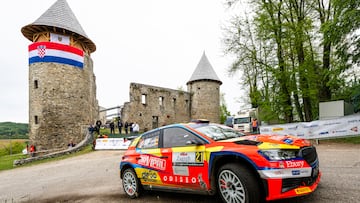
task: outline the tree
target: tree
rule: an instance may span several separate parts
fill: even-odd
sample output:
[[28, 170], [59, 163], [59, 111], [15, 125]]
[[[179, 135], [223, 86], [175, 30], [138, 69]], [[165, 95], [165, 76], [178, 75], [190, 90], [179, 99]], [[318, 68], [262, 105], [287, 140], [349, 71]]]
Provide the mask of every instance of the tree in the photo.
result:
[[229, 115], [230, 117], [230, 113], [227, 109], [227, 107], [224, 96], [224, 93], [221, 93], [220, 104], [220, 123], [223, 123], [221, 124], [225, 123], [226, 120]]
[[[250, 0], [249, 8], [253, 9], [253, 15], [238, 15], [230, 21], [230, 26], [226, 28], [224, 37], [225, 53], [237, 56], [230, 68], [229, 73], [240, 71], [242, 75], [242, 84], [248, 91], [249, 102], [254, 107], [260, 106], [271, 120], [276, 117], [285, 122], [293, 122], [294, 120], [309, 121], [316, 119], [318, 114], [318, 101], [326, 101], [343, 97], [349, 97], [348, 93], [357, 82], [354, 65], [360, 63], [360, 37], [358, 36], [360, 24], [360, 1], [350, 0], [318, 0], [314, 1], [308, 0]], [[239, 0], [227, 0], [227, 5], [233, 7], [244, 2]]]

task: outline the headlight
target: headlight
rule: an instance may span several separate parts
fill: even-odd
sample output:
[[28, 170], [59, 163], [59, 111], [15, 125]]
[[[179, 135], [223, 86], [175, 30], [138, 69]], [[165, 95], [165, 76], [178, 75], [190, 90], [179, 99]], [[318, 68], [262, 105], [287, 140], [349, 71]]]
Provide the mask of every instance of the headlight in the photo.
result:
[[296, 158], [296, 156], [298, 152], [297, 150], [291, 150], [274, 149], [270, 150], [261, 150], [259, 151], [261, 155], [268, 159], [268, 160], [275, 161], [285, 160], [292, 159]]

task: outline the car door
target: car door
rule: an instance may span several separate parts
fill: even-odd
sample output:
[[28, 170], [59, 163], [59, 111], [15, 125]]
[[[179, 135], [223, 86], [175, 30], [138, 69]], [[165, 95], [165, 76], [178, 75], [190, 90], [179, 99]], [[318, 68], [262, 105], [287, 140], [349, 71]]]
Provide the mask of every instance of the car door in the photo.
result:
[[163, 184], [172, 186], [178, 188], [185, 188], [195, 190], [206, 190], [208, 186], [208, 165], [204, 158], [205, 154], [205, 145], [206, 141], [202, 139], [198, 136], [185, 128], [179, 127], [163, 128], [162, 137], [160, 142], [162, 158], [166, 160], [166, 170], [159, 172]]
[[159, 142], [161, 130], [158, 130], [153, 132], [145, 134], [140, 138], [136, 147], [137, 156], [136, 159], [136, 164], [140, 167], [136, 167], [135, 170], [143, 186], [144, 185], [161, 185], [162, 183], [158, 172], [166, 169], [166, 162], [162, 159], [161, 152], [159, 146]]

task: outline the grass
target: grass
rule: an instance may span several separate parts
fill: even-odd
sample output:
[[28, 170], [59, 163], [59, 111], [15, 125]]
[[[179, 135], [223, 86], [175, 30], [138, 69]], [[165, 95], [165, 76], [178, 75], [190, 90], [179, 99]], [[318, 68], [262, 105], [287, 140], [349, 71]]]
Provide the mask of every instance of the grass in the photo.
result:
[[0, 156], [0, 171], [2, 170], [6, 170], [14, 168], [13, 164], [14, 160], [23, 159], [21, 158], [26, 158], [27, 156], [28, 155], [21, 154], [17, 154], [15, 155], [10, 155]]
[[14, 160], [16, 160], [29, 157], [28, 156], [28, 155], [21, 154], [11, 155], [0, 156], [0, 171], [3, 170], [7, 170], [11, 169], [25, 166], [29, 166], [38, 164], [45, 163], [53, 161], [65, 159], [67, 158], [76, 156], [92, 152], [92, 145], [88, 145], [81, 150], [81, 151], [73, 153], [58, 157], [54, 158], [50, 158], [46, 159], [38, 160], [22, 166], [18, 166], [14, 167], [13, 164]]
[[356, 144], [360, 144], [360, 136], [356, 136], [358, 137], [350, 137], [338, 138], [334, 139], [320, 140], [321, 143], [339, 143]]

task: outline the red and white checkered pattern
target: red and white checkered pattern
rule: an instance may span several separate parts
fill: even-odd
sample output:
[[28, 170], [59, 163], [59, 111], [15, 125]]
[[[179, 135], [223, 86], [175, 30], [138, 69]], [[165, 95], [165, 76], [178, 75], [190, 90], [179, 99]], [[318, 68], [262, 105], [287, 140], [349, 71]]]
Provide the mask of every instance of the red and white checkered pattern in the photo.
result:
[[44, 45], [39, 45], [37, 48], [39, 57], [42, 58], [46, 55], [46, 46]]

